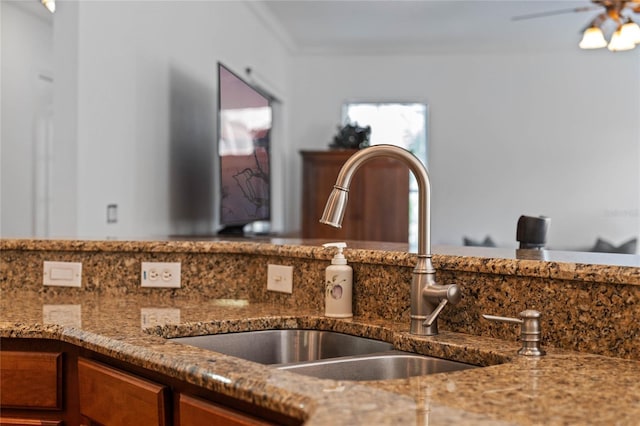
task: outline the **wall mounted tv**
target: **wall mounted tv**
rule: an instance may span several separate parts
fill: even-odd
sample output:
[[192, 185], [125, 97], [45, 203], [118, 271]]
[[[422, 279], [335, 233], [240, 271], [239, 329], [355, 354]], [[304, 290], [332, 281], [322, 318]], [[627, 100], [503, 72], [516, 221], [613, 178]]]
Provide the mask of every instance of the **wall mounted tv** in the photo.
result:
[[220, 223], [223, 227], [218, 234], [242, 234], [244, 226], [253, 222], [270, 220], [270, 137], [272, 125], [272, 109], [270, 97], [242, 79], [219, 62], [218, 64], [218, 150], [220, 170]]

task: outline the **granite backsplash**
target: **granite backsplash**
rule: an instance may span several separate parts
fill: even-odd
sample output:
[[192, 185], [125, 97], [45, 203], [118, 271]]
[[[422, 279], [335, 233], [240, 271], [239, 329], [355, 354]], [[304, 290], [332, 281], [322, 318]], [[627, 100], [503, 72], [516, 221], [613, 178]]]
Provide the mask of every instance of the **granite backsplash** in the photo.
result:
[[[71, 295], [90, 292], [121, 297], [134, 293], [138, 295], [170, 295], [175, 298], [196, 299], [245, 299], [252, 303], [270, 303], [308, 308], [321, 314], [324, 302], [324, 271], [332, 254], [312, 246], [263, 243], [212, 242], [208, 243], [82, 242], [74, 241], [51, 243], [34, 240], [3, 240], [0, 253], [0, 289], [3, 297], [17, 297], [21, 291], [37, 292], [44, 297], [60, 294]], [[447, 306], [439, 318], [440, 329], [516, 341], [519, 335], [519, 326], [488, 322], [480, 316], [484, 313], [515, 317], [521, 310], [534, 309], [542, 312], [543, 344], [570, 350], [638, 360], [640, 356], [640, 291], [638, 268], [564, 264], [551, 262], [440, 255], [434, 255], [434, 264], [438, 270], [437, 281], [442, 284], [457, 283], [463, 292], [462, 302], [455, 306]], [[414, 255], [399, 252], [351, 249], [345, 253], [354, 269], [354, 314], [361, 318], [385, 318], [409, 325], [409, 292]], [[182, 262], [181, 289], [151, 289], [139, 287], [142, 261]], [[44, 260], [82, 262], [82, 288], [42, 287]], [[267, 264], [294, 266], [293, 295], [266, 292]]]

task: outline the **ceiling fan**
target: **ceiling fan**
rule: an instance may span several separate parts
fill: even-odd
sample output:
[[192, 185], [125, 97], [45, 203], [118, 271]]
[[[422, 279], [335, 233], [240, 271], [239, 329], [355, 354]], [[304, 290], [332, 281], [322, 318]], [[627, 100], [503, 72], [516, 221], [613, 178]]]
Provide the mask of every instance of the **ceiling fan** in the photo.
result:
[[[633, 50], [640, 42], [640, 26], [633, 20], [631, 15], [640, 13], [640, 0], [591, 0], [592, 5], [568, 9], [564, 9], [516, 16], [511, 19], [515, 21], [544, 17], [561, 14], [597, 10], [602, 10], [583, 30], [583, 37], [579, 44], [581, 49], [594, 49], [606, 47], [612, 51]], [[606, 40], [603, 30], [607, 30], [608, 26], [613, 26], [611, 33], [610, 42]]]

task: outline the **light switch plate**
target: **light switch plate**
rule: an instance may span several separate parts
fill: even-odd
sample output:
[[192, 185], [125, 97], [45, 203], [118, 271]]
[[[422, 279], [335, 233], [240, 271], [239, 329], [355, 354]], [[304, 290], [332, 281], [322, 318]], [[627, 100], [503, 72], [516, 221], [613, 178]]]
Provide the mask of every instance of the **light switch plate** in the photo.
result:
[[293, 267], [291, 266], [278, 265], [268, 264], [267, 289], [266, 290], [291, 294], [292, 292], [292, 283]]
[[77, 262], [44, 261], [43, 272], [43, 285], [48, 286], [82, 287], [81, 286], [82, 262]]

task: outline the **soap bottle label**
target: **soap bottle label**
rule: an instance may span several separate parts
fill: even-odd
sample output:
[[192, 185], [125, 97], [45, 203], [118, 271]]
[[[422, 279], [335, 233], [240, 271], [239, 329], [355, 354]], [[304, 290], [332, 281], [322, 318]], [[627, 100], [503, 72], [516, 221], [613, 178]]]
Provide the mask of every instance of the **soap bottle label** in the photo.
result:
[[340, 277], [340, 275], [336, 274], [331, 277], [331, 278], [327, 280], [326, 284], [326, 288], [327, 296], [337, 300], [342, 299], [344, 291], [343, 285], [346, 284], [347, 280], [344, 276]]

